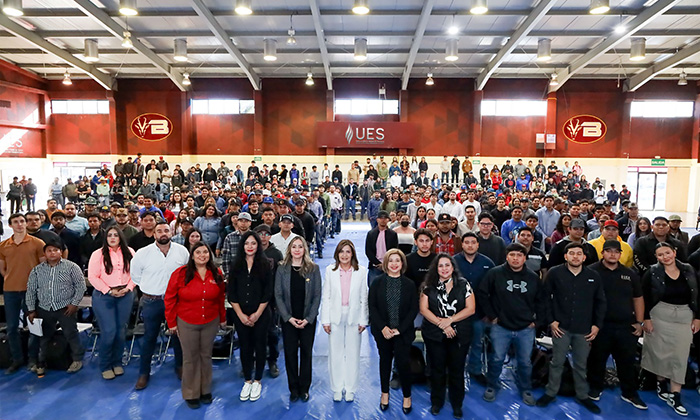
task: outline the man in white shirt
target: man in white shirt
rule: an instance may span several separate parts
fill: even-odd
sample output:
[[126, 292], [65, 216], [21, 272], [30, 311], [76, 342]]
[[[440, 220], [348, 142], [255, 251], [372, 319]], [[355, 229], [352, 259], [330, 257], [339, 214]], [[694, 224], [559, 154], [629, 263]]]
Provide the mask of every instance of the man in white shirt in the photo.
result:
[[437, 215], [441, 213], [442, 211], [442, 206], [438, 201], [438, 196], [436, 192], [433, 192], [430, 197], [430, 202], [424, 205], [427, 209], [434, 209], [436, 214]]
[[464, 234], [468, 232], [472, 232], [478, 234], [480, 231], [478, 223], [476, 219], [477, 213], [473, 205], [469, 204], [465, 201], [464, 208], [465, 220], [457, 225], [457, 236], [461, 238]]
[[294, 226], [294, 217], [290, 214], [284, 214], [280, 217], [279, 224], [280, 232], [271, 236], [270, 241], [277, 249], [279, 249], [283, 256], [286, 256], [287, 249], [292, 240], [298, 235], [292, 233], [292, 229]]
[[460, 221], [464, 220], [463, 208], [462, 204], [456, 201], [457, 195], [455, 191], [450, 191], [449, 196], [449, 201], [444, 204], [442, 208], [442, 213], [447, 213], [456, 218]]
[[[471, 190], [467, 192], [467, 200], [462, 203], [463, 208], [466, 208], [466, 206], [470, 205], [474, 207], [476, 214], [477, 215], [481, 214], [482, 210], [482, 208], [480, 202], [476, 200], [476, 195], [475, 191]], [[477, 233], [476, 230], [475, 233]]]
[[343, 206], [343, 199], [338, 189], [337, 189], [332, 184], [329, 188], [329, 192], [331, 208], [331, 228], [330, 237], [333, 238], [335, 233], [336, 234], [340, 233], [341, 229], [341, 217]]
[[[144, 323], [144, 332], [140, 349], [140, 373], [134, 390], [142, 390], [148, 386], [152, 356], [155, 348], [162, 324], [165, 320], [165, 307], [163, 299], [172, 273], [180, 267], [187, 264], [189, 260], [189, 252], [184, 246], [171, 242], [171, 233], [169, 223], [162, 221], [156, 225], [154, 234], [155, 242], [139, 250], [132, 259], [130, 269], [132, 281], [137, 285], [143, 294], [140, 304], [141, 312]], [[177, 335], [173, 335], [171, 341], [175, 354], [176, 364], [176, 373], [181, 377], [182, 367], [182, 353]]]

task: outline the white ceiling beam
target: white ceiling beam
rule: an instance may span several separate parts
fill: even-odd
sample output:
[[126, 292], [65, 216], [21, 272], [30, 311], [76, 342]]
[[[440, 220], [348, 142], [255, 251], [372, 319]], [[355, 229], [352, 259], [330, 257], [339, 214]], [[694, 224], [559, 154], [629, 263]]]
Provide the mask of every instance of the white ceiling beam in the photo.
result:
[[412, 43], [405, 69], [404, 70], [402, 78], [402, 91], [407, 89], [412, 70], [420, 47], [422, 43], [423, 37], [434, 6], [435, 0], [425, 0]]
[[617, 33], [613, 32], [605, 39], [587, 53], [573, 61], [569, 66], [556, 73], [558, 81], [558, 85], [549, 87], [549, 92], [557, 91], [561, 87], [575, 74], [579, 72], [596, 59], [606, 52], [637, 33], [657, 17], [662, 15], [682, 0], [659, 0], [641, 12], [636, 17], [625, 24], [627, 31], [623, 33]]
[[325, 40], [324, 30], [322, 24], [320, 11], [317, 0], [309, 0], [309, 3], [314, 24], [316, 36], [318, 41], [327, 83], [327, 90], [333, 90], [332, 83], [333, 81], [330, 66], [330, 60]]
[[0, 25], [15, 36], [25, 40], [44, 51], [60, 59], [72, 67], [86, 74], [107, 90], [116, 90], [116, 80], [111, 76], [98, 70], [96, 67], [81, 60], [55, 45], [47, 41], [35, 33], [19, 25], [3, 14], [0, 14]]
[[663, 60], [653, 64], [646, 69], [634, 75], [625, 81], [624, 86], [624, 91], [635, 91], [659, 74], [671, 68], [695, 55], [700, 54], [700, 42], [695, 43], [682, 49], [675, 54]]
[[[124, 28], [107, 14], [104, 10], [98, 7], [89, 0], [73, 0], [81, 11], [87, 16], [91, 18], [121, 41], [124, 39]], [[133, 49], [138, 53], [143, 56], [157, 68], [170, 78], [177, 87], [182, 91], [187, 91], [189, 87], [182, 84], [183, 77], [181, 73], [174, 69], [159, 56], [151, 50], [135, 37], [132, 38]]]
[[248, 78], [255, 90], [262, 90], [261, 81], [259, 76], [253, 69], [250, 64], [241, 52], [235, 45], [229, 36], [211, 12], [205, 5], [202, 0], [191, 0], [192, 6], [200, 17], [204, 19], [210, 30], [223, 46], [233, 57], [239, 65]]
[[476, 81], [476, 90], [482, 90], [490, 78], [511, 53], [539, 22], [554, 5], [557, 0], [541, 0], [537, 5], [522, 23], [518, 27], [508, 41], [488, 64], [478, 77]]

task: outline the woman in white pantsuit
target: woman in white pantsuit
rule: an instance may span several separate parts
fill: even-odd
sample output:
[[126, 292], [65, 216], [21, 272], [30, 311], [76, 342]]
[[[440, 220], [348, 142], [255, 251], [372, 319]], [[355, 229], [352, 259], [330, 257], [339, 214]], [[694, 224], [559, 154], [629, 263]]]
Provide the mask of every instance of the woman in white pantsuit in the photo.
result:
[[354, 395], [357, 389], [359, 374], [359, 362], [361, 339], [361, 335], [368, 324], [368, 305], [367, 268], [359, 266], [355, 248], [352, 242], [348, 240], [341, 240], [334, 253], [335, 262], [327, 267], [322, 290], [322, 301], [320, 318], [325, 332], [329, 334], [329, 363], [330, 383], [334, 401], [341, 401], [345, 390], [345, 401], [350, 402], [354, 400]]

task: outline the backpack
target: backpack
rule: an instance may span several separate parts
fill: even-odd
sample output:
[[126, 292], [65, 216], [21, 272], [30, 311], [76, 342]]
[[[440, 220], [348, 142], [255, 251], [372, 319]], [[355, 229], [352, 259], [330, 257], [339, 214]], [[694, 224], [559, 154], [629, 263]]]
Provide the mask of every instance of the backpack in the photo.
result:
[[46, 368], [54, 370], [67, 370], [73, 362], [70, 346], [67, 339], [61, 331], [57, 331], [51, 339], [47, 347], [45, 356], [46, 364]]
[[412, 345], [410, 349], [410, 362], [411, 380], [413, 384], [426, 382], [425, 370], [426, 366], [422, 351], [417, 347]]

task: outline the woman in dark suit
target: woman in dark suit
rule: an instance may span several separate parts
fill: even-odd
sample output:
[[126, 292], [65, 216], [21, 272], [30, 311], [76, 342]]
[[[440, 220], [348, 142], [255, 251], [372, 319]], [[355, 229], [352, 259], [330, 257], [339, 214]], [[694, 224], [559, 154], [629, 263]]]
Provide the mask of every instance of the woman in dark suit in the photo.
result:
[[415, 336], [413, 323], [418, 311], [418, 298], [415, 284], [403, 275], [407, 267], [405, 254], [397, 249], [391, 249], [385, 254], [382, 264], [383, 273], [372, 284], [369, 291], [369, 314], [371, 330], [377, 344], [380, 360], [381, 400], [380, 405], [381, 411], [387, 411], [389, 403], [389, 384], [393, 360], [395, 357], [403, 392], [403, 411], [406, 415], [411, 412], [412, 407], [411, 396], [410, 349]]
[[284, 259], [277, 270], [275, 277], [275, 300], [279, 314], [283, 322], [282, 328], [286, 368], [290, 393], [290, 402], [296, 402], [300, 397], [304, 403], [308, 401], [312, 375], [312, 351], [316, 327], [316, 320], [318, 315], [322, 292], [320, 268], [311, 260], [305, 238], [297, 236], [290, 242]]

